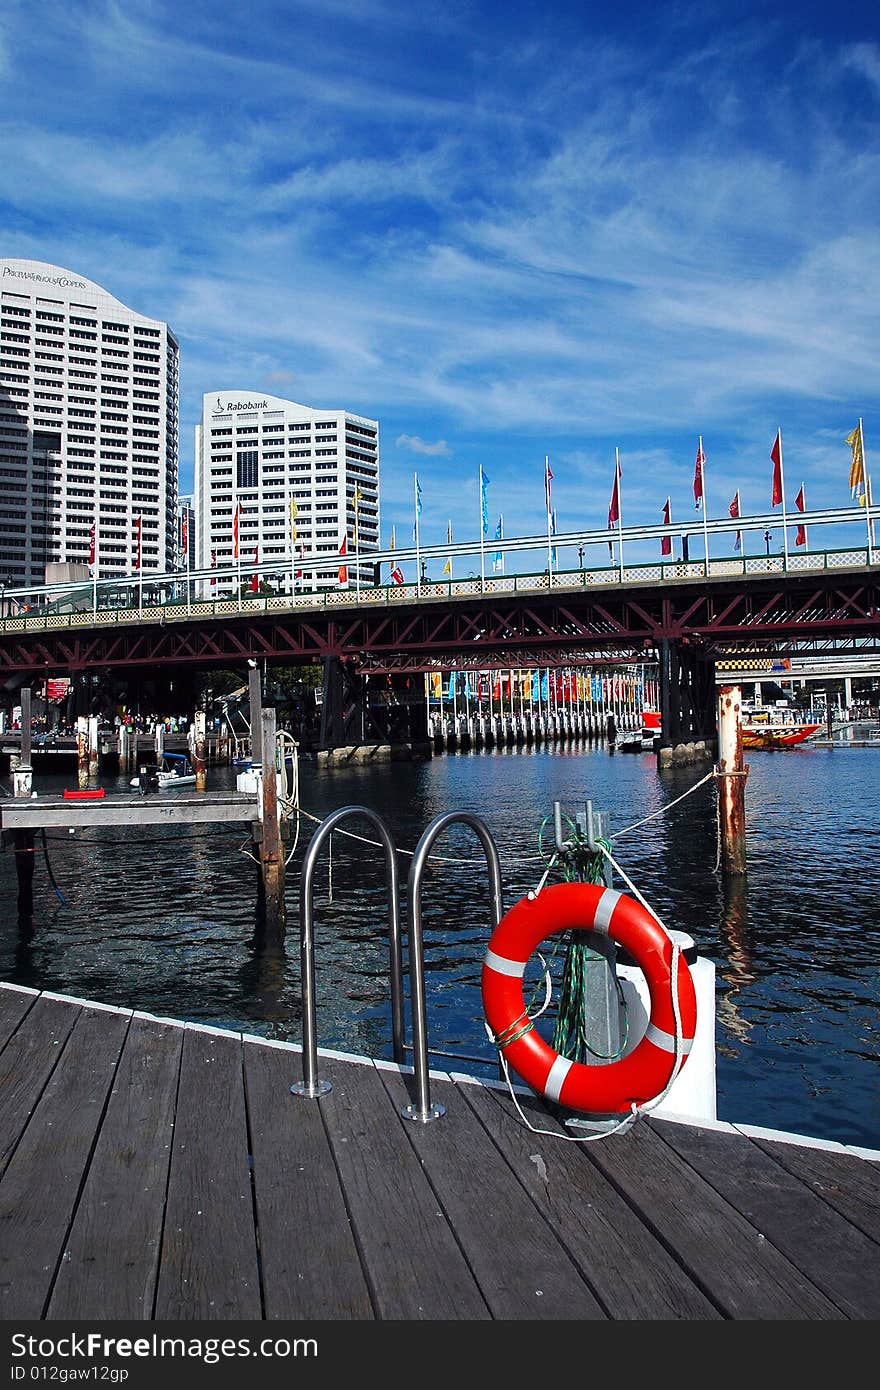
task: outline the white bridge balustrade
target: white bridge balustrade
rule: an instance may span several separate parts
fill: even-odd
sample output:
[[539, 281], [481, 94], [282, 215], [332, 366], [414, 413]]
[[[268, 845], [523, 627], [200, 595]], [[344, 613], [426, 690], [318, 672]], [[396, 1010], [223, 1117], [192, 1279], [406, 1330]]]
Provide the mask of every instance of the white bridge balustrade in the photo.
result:
[[[199, 592], [208, 581], [232, 577], [229, 571], [193, 572], [189, 579], [180, 574], [150, 575], [150, 589], [164, 588], [163, 601], [137, 602], [142, 577], [130, 575], [86, 583], [52, 584], [29, 590], [0, 589], [0, 632], [13, 633], [151, 623], [185, 623], [215, 617], [332, 610], [419, 603], [439, 603], [496, 595], [582, 591], [586, 588], [616, 588], [753, 577], [773, 574], [844, 571], [880, 566], [880, 549], [863, 546], [837, 550], [824, 550], [784, 555], [761, 555], [609, 565], [478, 576], [370, 586], [310, 589], [255, 595], [204, 597]], [[259, 565], [262, 578], [283, 588], [289, 583], [289, 565], [276, 563]], [[567, 541], [582, 550], [588, 539], [595, 543], [595, 533], [575, 533], [574, 538], [557, 537], [559, 549]], [[408, 551], [370, 552], [376, 563], [406, 559]], [[423, 550], [422, 555], [446, 556], [449, 546]], [[525, 540], [492, 543], [514, 549], [525, 549]], [[644, 540], [644, 532], [661, 533], [656, 528], [635, 528], [634, 539]], [[833, 516], [851, 525], [855, 508]], [[312, 566], [326, 565], [326, 557], [313, 557]], [[188, 586], [190, 597], [180, 597]], [[527, 541], [534, 550], [534, 536]], [[829, 525], [829, 514], [821, 514]]]

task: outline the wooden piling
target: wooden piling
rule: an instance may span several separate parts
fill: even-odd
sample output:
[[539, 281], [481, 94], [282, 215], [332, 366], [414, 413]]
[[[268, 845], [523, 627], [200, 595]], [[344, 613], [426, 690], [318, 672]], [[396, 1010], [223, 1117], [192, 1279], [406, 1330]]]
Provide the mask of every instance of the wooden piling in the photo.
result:
[[[17, 881], [17, 907], [19, 923], [30, 922], [33, 914], [33, 888], [35, 845], [35, 831], [28, 829], [15, 829], [13, 833], [13, 846], [15, 858]], [[31, 687], [23, 687], [20, 693], [21, 703], [21, 741], [19, 761], [13, 772], [13, 797], [30, 800], [32, 793], [31, 740]]]
[[741, 690], [738, 685], [720, 686], [718, 697], [719, 703], [718, 727], [719, 731], [719, 753], [716, 779], [718, 788], [721, 855], [721, 867], [724, 874], [746, 874], [745, 786], [749, 767], [744, 766], [741, 724]]
[[99, 722], [98, 717], [93, 715], [88, 717], [88, 775], [91, 780], [97, 778], [99, 769]]
[[88, 717], [80, 714], [77, 718], [77, 747], [78, 769], [78, 788], [82, 790], [88, 788], [89, 776], [89, 752]]
[[284, 890], [285, 853], [278, 813], [276, 758], [276, 718], [274, 706], [261, 711], [260, 726], [262, 757], [262, 815], [259, 851], [262, 890], [261, 898], [266, 931], [283, 937], [286, 929], [286, 912]]
[[195, 712], [194, 721], [194, 754], [193, 758], [196, 781], [195, 786], [197, 791], [202, 792], [206, 790], [206, 766], [207, 762], [206, 741], [206, 711], [200, 710]]

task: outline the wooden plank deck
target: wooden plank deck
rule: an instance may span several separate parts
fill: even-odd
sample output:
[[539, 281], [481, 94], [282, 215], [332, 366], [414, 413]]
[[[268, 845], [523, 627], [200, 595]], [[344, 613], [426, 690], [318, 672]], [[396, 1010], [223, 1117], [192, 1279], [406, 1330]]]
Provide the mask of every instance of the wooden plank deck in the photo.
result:
[[880, 1154], [739, 1127], [646, 1117], [623, 1133], [583, 1144], [536, 1098], [517, 1092], [528, 1128], [507, 1089], [453, 1073], [432, 1073], [431, 1098], [447, 1107], [444, 1117], [424, 1125], [402, 1118], [412, 1079], [395, 1065], [322, 1052], [319, 1067], [333, 1088], [318, 1100], [290, 1095], [302, 1072], [299, 1048], [0, 984], [0, 1318], [21, 1321], [375, 1321], [864, 1320], [880, 1317]]

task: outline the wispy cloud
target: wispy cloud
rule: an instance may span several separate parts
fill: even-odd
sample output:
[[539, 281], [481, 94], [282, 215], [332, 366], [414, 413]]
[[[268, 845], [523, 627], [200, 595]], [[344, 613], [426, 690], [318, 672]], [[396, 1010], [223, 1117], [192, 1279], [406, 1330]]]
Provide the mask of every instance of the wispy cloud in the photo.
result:
[[504, 488], [507, 532], [534, 520], [544, 452], [560, 460], [559, 514], [599, 519], [607, 512], [608, 460], [618, 442], [627, 455], [625, 506], [656, 513], [653, 490], [688, 492], [696, 433], [712, 441], [712, 468], [762, 493], [768, 434], [783, 417], [793, 443], [817, 469], [813, 501], [839, 500], [837, 430], [877, 411], [876, 352], [880, 274], [875, 212], [880, 200], [880, 48], [854, 24], [822, 33], [786, 14], [745, 11], [729, 26], [722, 7], [645, 10], [637, 41], [626, 23], [594, 8], [552, 7], [538, 19], [477, 0], [402, 10], [386, 0], [252, 4], [245, 24], [219, 22], [215, 5], [45, 0], [38, 34], [28, 5], [7, 5], [0, 26], [7, 53], [0, 137], [13, 156], [0, 164], [6, 253], [52, 261], [90, 276], [132, 307], [168, 321], [182, 341], [182, 456], [186, 473], [202, 393], [223, 386], [292, 392], [299, 401], [379, 417], [383, 432], [383, 498], [407, 497], [393, 472], [419, 454], [428, 486], [435, 458], [471, 526], [477, 462]]
[[432, 443], [426, 441], [417, 436], [402, 434], [397, 436], [395, 443], [397, 447], [424, 455], [439, 456], [448, 456], [450, 451], [446, 440], [442, 439]]

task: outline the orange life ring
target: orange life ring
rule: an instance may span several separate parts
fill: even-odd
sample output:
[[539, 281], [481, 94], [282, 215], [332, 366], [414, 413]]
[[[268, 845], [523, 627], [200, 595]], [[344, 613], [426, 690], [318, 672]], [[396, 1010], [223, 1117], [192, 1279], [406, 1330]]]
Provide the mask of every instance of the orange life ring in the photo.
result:
[[[522, 898], [500, 921], [491, 936], [483, 963], [481, 985], [485, 1016], [498, 1045], [512, 1069], [538, 1093], [571, 1109], [599, 1115], [622, 1113], [659, 1095], [673, 1077], [676, 1052], [676, 1032], [672, 978], [673, 943], [667, 933], [637, 900], [600, 884], [568, 882], [547, 886], [535, 896]], [[527, 962], [539, 944], [550, 935], [567, 930], [603, 932], [627, 951], [644, 973], [650, 996], [650, 1015], [645, 1035], [632, 1051], [618, 1060], [596, 1065], [580, 1063], [559, 1055], [528, 1021], [522, 986]], [[689, 966], [679, 951], [676, 989], [680, 1021], [680, 1048], [685, 1060], [694, 1040], [697, 1013], [696, 994]]]

